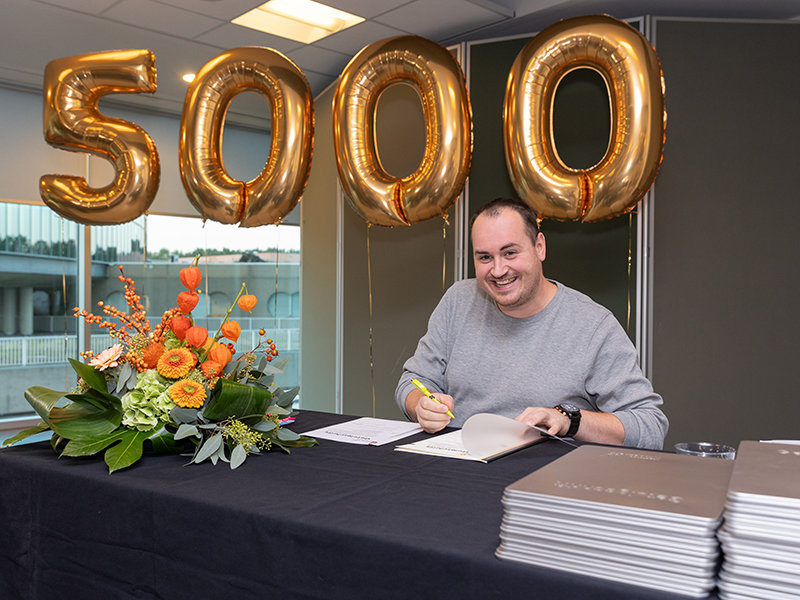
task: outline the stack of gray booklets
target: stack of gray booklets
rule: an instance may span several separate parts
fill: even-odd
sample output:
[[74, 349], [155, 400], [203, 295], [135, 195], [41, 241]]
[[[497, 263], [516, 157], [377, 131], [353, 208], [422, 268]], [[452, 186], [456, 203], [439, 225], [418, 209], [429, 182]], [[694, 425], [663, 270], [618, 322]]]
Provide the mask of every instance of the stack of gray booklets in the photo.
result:
[[719, 544], [714, 535], [721, 521], [733, 461], [585, 444], [507, 487], [503, 496], [504, 515], [501, 526], [500, 545], [496, 553], [500, 558], [696, 597], [705, 597], [715, 585], [719, 562]]
[[723, 551], [723, 562], [719, 580], [720, 597], [727, 600], [779, 600], [800, 598], [800, 445], [764, 443], [743, 440], [739, 447], [726, 502], [724, 523], [719, 533]]

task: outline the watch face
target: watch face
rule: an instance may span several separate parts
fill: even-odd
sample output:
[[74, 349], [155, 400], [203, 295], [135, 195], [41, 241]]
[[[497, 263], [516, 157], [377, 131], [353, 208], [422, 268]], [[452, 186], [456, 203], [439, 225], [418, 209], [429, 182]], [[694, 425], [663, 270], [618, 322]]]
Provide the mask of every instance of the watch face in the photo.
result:
[[570, 413], [574, 413], [579, 412], [579, 409], [575, 406], [569, 403], [562, 403], [558, 406], [561, 406], [566, 412]]

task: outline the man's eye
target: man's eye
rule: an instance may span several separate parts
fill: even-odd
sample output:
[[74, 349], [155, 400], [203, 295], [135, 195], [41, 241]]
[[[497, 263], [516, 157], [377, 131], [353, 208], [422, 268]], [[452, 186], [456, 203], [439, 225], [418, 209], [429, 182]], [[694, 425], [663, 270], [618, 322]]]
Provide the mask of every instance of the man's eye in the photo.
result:
[[507, 251], [505, 254], [506, 257], [513, 257], [518, 253], [515, 251]]
[[486, 255], [480, 255], [479, 254], [478, 259], [480, 262], [486, 262], [488, 261], [490, 257]]

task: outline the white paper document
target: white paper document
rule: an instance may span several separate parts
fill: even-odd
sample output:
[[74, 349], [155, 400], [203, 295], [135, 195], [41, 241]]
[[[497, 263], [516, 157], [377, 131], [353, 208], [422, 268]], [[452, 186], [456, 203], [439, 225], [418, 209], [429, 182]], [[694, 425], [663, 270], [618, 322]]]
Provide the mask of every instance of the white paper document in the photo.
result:
[[525, 424], [503, 416], [483, 413], [468, 418], [462, 429], [424, 439], [414, 443], [397, 446], [395, 450], [475, 461], [485, 462], [547, 439], [540, 431]]
[[370, 417], [364, 417], [306, 432], [302, 434], [311, 437], [361, 445], [382, 445], [421, 432], [422, 428], [419, 424], [411, 422], [382, 419]]

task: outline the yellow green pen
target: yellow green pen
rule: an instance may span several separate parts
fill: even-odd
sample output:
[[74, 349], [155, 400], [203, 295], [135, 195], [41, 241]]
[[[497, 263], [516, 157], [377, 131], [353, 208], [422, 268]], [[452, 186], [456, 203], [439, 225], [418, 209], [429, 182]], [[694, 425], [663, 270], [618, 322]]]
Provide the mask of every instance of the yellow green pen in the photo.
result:
[[[444, 404], [439, 400], [418, 380], [414, 378], [412, 382], [421, 392], [429, 398], [440, 404]], [[451, 418], [455, 418], [452, 412], [448, 409], [446, 412]]]

